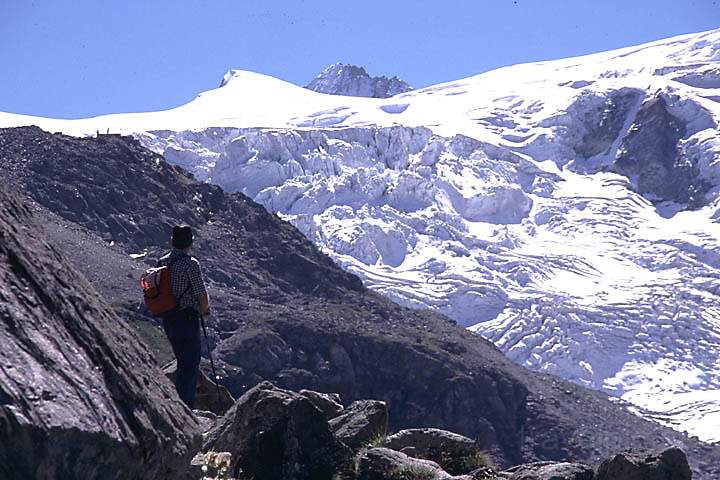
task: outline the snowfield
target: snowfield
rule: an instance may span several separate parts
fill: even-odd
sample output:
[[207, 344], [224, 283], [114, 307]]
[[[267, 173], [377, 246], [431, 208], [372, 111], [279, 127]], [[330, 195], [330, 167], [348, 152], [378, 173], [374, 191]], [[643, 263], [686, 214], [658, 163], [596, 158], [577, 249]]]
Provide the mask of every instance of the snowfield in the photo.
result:
[[720, 36], [718, 30], [585, 57], [515, 66], [383, 99], [322, 95], [264, 75], [241, 71], [228, 71], [220, 88], [203, 93], [187, 105], [161, 112], [114, 115], [78, 120], [56, 120], [0, 113], [0, 127], [35, 124], [47, 130], [83, 136], [103, 132], [134, 134], [144, 144], [207, 181], [250, 196], [294, 224], [340, 264], [361, 277], [368, 286], [407, 306], [438, 310], [495, 342], [511, 358], [533, 369], [553, 373], [589, 387], [604, 390], [633, 404], [638, 413], [711, 441], [720, 440]]

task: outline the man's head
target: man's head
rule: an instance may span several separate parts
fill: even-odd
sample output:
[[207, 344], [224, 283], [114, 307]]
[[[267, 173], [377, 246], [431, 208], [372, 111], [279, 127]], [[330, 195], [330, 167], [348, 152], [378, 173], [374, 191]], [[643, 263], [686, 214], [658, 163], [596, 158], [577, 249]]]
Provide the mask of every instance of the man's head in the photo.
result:
[[185, 249], [191, 247], [193, 243], [194, 238], [192, 230], [190, 226], [184, 225], [173, 227], [171, 239], [173, 247], [177, 249]]

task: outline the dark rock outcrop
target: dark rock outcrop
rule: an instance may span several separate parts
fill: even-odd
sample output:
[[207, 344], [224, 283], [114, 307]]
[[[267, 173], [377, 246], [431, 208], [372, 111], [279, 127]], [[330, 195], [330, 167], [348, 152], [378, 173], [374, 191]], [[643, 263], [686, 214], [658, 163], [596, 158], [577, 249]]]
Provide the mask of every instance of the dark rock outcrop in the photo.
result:
[[387, 431], [388, 419], [388, 412], [386, 404], [384, 402], [372, 400], [360, 400], [353, 403], [348, 407], [338, 416], [330, 420], [330, 428], [341, 441], [353, 449], [356, 450], [368, 444], [374, 439], [378, 437], [384, 437]]
[[597, 473], [596, 480], [690, 480], [692, 476], [686, 454], [678, 448], [674, 447], [658, 452], [636, 451], [629, 451], [618, 454], [604, 461], [600, 466]]
[[[584, 132], [581, 139], [574, 147], [575, 153], [584, 158], [590, 158], [597, 155], [609, 153], [611, 148], [622, 132], [626, 121], [631, 111], [641, 100], [641, 92], [634, 89], [627, 88], [615, 91], [609, 94], [599, 107], [590, 110], [580, 119]], [[588, 101], [587, 97], [579, 97], [578, 104]], [[589, 99], [594, 100], [595, 96]], [[582, 108], [579, 104], [578, 108]]]
[[339, 394], [333, 394], [317, 392], [305, 389], [301, 389], [299, 393], [309, 399], [319, 410], [323, 412], [328, 420], [336, 417], [342, 412], [344, 408], [341, 402]]
[[245, 393], [206, 436], [203, 451], [229, 451], [232, 455], [231, 471], [234, 475], [266, 480], [328, 480], [337, 472], [345, 468], [350, 463], [351, 453], [347, 447], [337, 440], [330, 430], [324, 414], [314, 406], [312, 402], [300, 394], [278, 388], [268, 382], [263, 382]]
[[123, 320], [117, 317], [80, 273], [48, 242], [28, 207], [0, 186], [0, 411], [0, 479], [171, 479], [184, 473], [200, 442], [198, 425], [155, 363], [152, 355]]
[[388, 98], [398, 94], [414, 90], [409, 84], [394, 76], [390, 78], [384, 76], [372, 77], [361, 67], [339, 63], [336, 63], [326, 68], [305, 87], [316, 92], [338, 95], [378, 98]]
[[608, 400], [607, 396], [553, 377], [532, 373], [508, 360], [493, 345], [434, 312], [405, 309], [364, 288], [358, 278], [341, 270], [296, 229], [240, 194], [227, 194], [213, 185], [201, 184], [179, 168], [171, 166], [130, 138], [106, 137], [81, 139], [47, 133], [36, 128], [0, 129], [0, 180], [15, 186], [19, 194], [33, 200], [37, 216], [42, 216], [45, 233], [101, 292], [114, 309], [130, 320], [159, 353], [167, 342], [152, 320], [137, 313], [137, 277], [163, 252], [169, 225], [186, 221], [196, 230], [195, 252], [201, 261], [212, 293], [214, 315], [209, 320], [210, 339], [222, 382], [236, 397], [266, 379], [283, 388], [338, 392], [346, 403], [369, 397], [387, 402], [392, 430], [427, 426], [450, 430], [477, 440], [503, 468], [529, 461], [574, 459], [593, 463], [632, 444], [661, 449], [673, 443], [686, 445], [697, 479], [720, 476], [720, 449], [642, 419]]
[[522, 465], [502, 473], [504, 478], [511, 480], [594, 480], [594, 468], [584, 464], [562, 462], [558, 463], [554, 462], [537, 462], [530, 464]]
[[704, 201], [704, 194], [710, 187], [698, 177], [698, 167], [694, 161], [682, 156], [677, 144], [686, 134], [686, 127], [683, 121], [675, 117], [668, 111], [666, 101], [660, 96], [646, 101], [640, 108], [628, 132], [622, 140], [614, 164], [614, 170], [636, 180], [639, 193], [650, 196], [652, 200], [666, 200], [688, 204], [692, 207], [701, 206]]
[[437, 463], [446, 471], [454, 475], [465, 474], [486, 465], [487, 461], [483, 453], [475, 441], [467, 437], [443, 430], [431, 428], [421, 428], [403, 430], [387, 437], [384, 443], [384, 447], [403, 452], [413, 457], [431, 460]]
[[[195, 403], [194, 407], [200, 410], [209, 411], [217, 415], [222, 415], [236, 402], [226, 387], [222, 385], [218, 385], [210, 379], [201, 371], [198, 378]], [[170, 381], [174, 384], [177, 366], [176, 361], [172, 361], [161, 368]]]

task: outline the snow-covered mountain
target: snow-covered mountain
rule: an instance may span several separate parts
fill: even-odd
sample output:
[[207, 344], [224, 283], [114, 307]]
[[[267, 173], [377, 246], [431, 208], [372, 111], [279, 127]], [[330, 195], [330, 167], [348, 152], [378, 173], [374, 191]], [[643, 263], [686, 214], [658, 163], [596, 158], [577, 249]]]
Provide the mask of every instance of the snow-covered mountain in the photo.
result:
[[115, 115], [68, 121], [0, 114], [0, 126], [32, 125], [82, 136], [106, 131], [135, 134], [142, 142], [203, 179], [249, 195], [292, 222], [347, 269], [359, 274], [366, 284], [405, 305], [441, 311], [493, 341], [513, 359], [536, 370], [547, 371], [618, 396], [634, 404], [640, 413], [712, 441], [720, 441], [720, 46], [720, 29], [574, 59], [518, 65], [384, 99], [324, 95], [257, 73], [230, 71], [220, 88], [203, 93], [187, 105], [161, 112]]
[[371, 77], [363, 67], [348, 64], [336, 63], [326, 68], [305, 87], [316, 92], [338, 95], [378, 98], [386, 98], [413, 90], [409, 84], [395, 76], [390, 78], [383, 76]]

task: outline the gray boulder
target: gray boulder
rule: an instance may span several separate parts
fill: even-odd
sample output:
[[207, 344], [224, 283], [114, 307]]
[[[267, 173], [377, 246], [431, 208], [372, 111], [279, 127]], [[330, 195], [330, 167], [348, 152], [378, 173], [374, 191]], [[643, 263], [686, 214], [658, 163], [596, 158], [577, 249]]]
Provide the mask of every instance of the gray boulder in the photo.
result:
[[616, 455], [602, 462], [597, 473], [596, 480], [690, 480], [692, 476], [686, 455], [682, 450], [675, 446], [659, 452], [637, 451], [627, 451]]
[[416, 458], [428, 459], [437, 463], [448, 472], [455, 475], [465, 474], [481, 467], [487, 466], [488, 460], [475, 441], [462, 435], [434, 428], [422, 428], [418, 429], [406, 429], [390, 436], [384, 441], [384, 447], [403, 452]]
[[203, 451], [230, 452], [232, 456], [231, 473], [236, 477], [250, 477], [259, 480], [328, 480], [337, 472], [350, 463], [351, 453], [347, 447], [337, 440], [330, 430], [324, 414], [306, 397], [294, 392], [278, 388], [268, 382], [263, 382], [245, 393], [206, 435]]
[[335, 393], [324, 393], [303, 389], [298, 392], [307, 398], [320, 410], [325, 414], [327, 419], [331, 419], [337, 417], [342, 412], [344, 408], [340, 400], [339, 394]]
[[0, 386], [0, 479], [164, 479], [177, 478], [186, 472], [190, 461], [200, 445], [199, 425], [156, 365], [155, 358], [124, 321], [113, 313], [91, 284], [46, 240], [38, 218], [12, 194], [0, 187]]
[[537, 462], [535, 463], [521, 465], [503, 472], [502, 475], [510, 480], [594, 480], [594, 469], [587, 465], [578, 463], [558, 462]]
[[401, 452], [385, 448], [371, 448], [361, 455], [358, 461], [358, 480], [400, 480], [421, 479], [426, 480], [447, 479], [451, 478], [437, 463], [427, 460], [413, 458]]
[[387, 432], [388, 418], [388, 411], [385, 402], [374, 400], [361, 400], [352, 403], [342, 414], [330, 420], [330, 428], [341, 441], [354, 450], [367, 446], [375, 438], [384, 436]]

